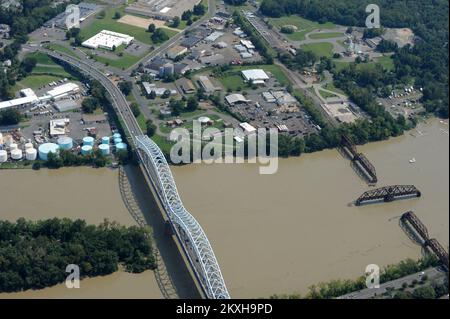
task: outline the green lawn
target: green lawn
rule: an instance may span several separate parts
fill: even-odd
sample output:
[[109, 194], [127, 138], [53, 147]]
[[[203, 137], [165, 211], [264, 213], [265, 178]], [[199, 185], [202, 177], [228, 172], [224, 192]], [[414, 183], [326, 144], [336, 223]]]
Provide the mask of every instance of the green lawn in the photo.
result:
[[73, 49], [67, 47], [60, 44], [52, 43], [54, 44], [50, 44], [46, 45], [46, 48], [56, 51], [61, 52], [76, 58], [80, 58], [75, 54]]
[[143, 113], [140, 113], [140, 114], [136, 119], [140, 127], [144, 133], [145, 134], [146, 134], [147, 128], [145, 115], [144, 117]]
[[[106, 14], [104, 18], [100, 19], [96, 18], [92, 23], [85, 27], [81, 31], [81, 35], [83, 38], [85, 40], [93, 36], [103, 30], [107, 30], [115, 32], [123, 33], [132, 36], [137, 40], [148, 45], [152, 45], [151, 34], [144, 29], [139, 27], [133, 26], [126, 24], [117, 22], [113, 17], [116, 11], [120, 12], [122, 16], [125, 15], [124, 6], [118, 8], [112, 8], [105, 10]], [[163, 29], [169, 37], [174, 36], [177, 32], [169, 29], [163, 28]]]
[[37, 63], [37, 64], [56, 65], [57, 65], [55, 61], [46, 54], [39, 52], [33, 52], [35, 53], [30, 53], [25, 56], [29, 57], [33, 57], [36, 59]]
[[288, 25], [292, 25], [297, 27], [297, 31], [291, 34], [287, 34], [288, 38], [294, 41], [301, 41], [305, 39], [305, 34], [317, 29], [333, 29], [336, 27], [334, 23], [329, 22], [322, 24], [306, 19], [296, 15], [289, 16], [278, 18], [273, 18], [269, 19], [271, 24], [279, 29], [283, 26]]
[[333, 46], [331, 43], [325, 42], [321, 42], [317, 43], [313, 43], [302, 45], [301, 48], [302, 49], [306, 51], [310, 51], [314, 53], [319, 57], [332, 57], [333, 53]]
[[72, 76], [61, 67], [51, 66], [45, 66], [41, 65], [34, 68], [33, 67], [32, 73], [33, 75], [42, 74], [52, 75], [64, 77], [68, 77]]
[[345, 92], [340, 89], [334, 86], [333, 82], [329, 82], [331, 83], [328, 83], [324, 86], [322, 87], [330, 91], [337, 92], [335, 93], [344, 94], [345, 96]]
[[[357, 65], [357, 69], [370, 69], [375, 68], [376, 64], [380, 64], [383, 68], [389, 71], [393, 70], [394, 68], [394, 64], [393, 59], [389, 56], [383, 56], [379, 58], [378, 58], [374, 61], [366, 63], [361, 63]], [[336, 66], [337, 71], [340, 71], [346, 68], [350, 65], [350, 62], [345, 62], [337, 60], [333, 60]]]
[[309, 35], [309, 38], [312, 39], [329, 39], [333, 38], [342, 37], [344, 36], [344, 34], [340, 32], [326, 32], [324, 33], [316, 33]]
[[333, 97], [336, 97], [336, 95], [323, 90], [319, 89], [319, 92], [321, 96], [325, 99]]
[[51, 82], [60, 80], [62, 76], [44, 75], [30, 75], [20, 81], [15, 85], [14, 90], [18, 90], [24, 88], [30, 88], [34, 90], [35, 90]]
[[242, 91], [247, 88], [247, 84], [245, 83], [241, 73], [242, 70], [255, 69], [262, 69], [267, 72], [269, 72], [277, 79], [281, 86], [287, 86], [291, 83], [282, 70], [276, 65], [249, 65], [247, 66], [235, 66], [229, 71], [219, 78], [220, 81], [226, 90], [238, 91], [239, 87]]

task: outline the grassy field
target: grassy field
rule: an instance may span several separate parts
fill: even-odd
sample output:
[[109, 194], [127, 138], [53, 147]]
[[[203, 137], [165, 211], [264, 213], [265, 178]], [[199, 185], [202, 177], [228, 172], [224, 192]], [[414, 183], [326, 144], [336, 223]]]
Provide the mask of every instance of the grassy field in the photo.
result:
[[323, 90], [319, 90], [320, 95], [325, 99], [327, 98], [336, 97], [336, 95]]
[[229, 71], [219, 78], [220, 81], [226, 90], [237, 91], [240, 89], [245, 89], [247, 86], [241, 74], [241, 70], [256, 69], [262, 69], [267, 72], [270, 72], [277, 79], [281, 86], [289, 86], [290, 82], [282, 70], [276, 65], [251, 65], [247, 66], [235, 66]]
[[56, 51], [64, 53], [73, 57], [78, 58], [78, 57], [73, 51], [73, 49], [71, 49], [62, 45], [54, 43], [52, 44], [50, 44], [46, 45], [46, 48]]
[[27, 54], [27, 57], [32, 57], [36, 59], [37, 63], [37, 64], [56, 65], [57, 65], [49, 56], [43, 53], [37, 52], [33, 52], [35, 53], [31, 53]]
[[[107, 30], [127, 34], [133, 37], [137, 40], [148, 45], [152, 45], [151, 34], [144, 29], [139, 27], [129, 25], [117, 22], [113, 17], [116, 12], [120, 12], [122, 16], [125, 15], [124, 6], [118, 8], [111, 8], [105, 11], [105, 17], [102, 19], [96, 18], [92, 23], [85, 27], [81, 31], [81, 35], [83, 38], [85, 40], [93, 36], [103, 30]], [[167, 35], [170, 37], [174, 36], [177, 32], [169, 29], [163, 28]]]
[[62, 76], [47, 75], [41, 74], [43, 75], [31, 75], [27, 77], [16, 83], [15, 88], [14, 86], [13, 90], [19, 90], [23, 88], [30, 88], [34, 90], [35, 90], [51, 82], [60, 80]]
[[321, 42], [317, 43], [313, 43], [302, 45], [301, 48], [302, 49], [306, 51], [310, 51], [314, 53], [319, 57], [332, 57], [333, 53], [333, 46], [331, 43], [325, 42]]
[[334, 23], [329, 22], [322, 24], [306, 19], [296, 15], [289, 16], [278, 18], [273, 18], [269, 19], [271, 24], [279, 29], [283, 26], [288, 25], [292, 25], [297, 27], [297, 31], [291, 34], [287, 34], [288, 38], [294, 41], [301, 41], [305, 39], [305, 34], [317, 29], [333, 29], [336, 27]]
[[[374, 61], [366, 63], [361, 63], [357, 65], [357, 69], [370, 69], [375, 68], [376, 64], [380, 64], [383, 68], [389, 71], [393, 70], [394, 68], [394, 64], [393, 59], [389, 56], [385, 56], [378, 58]], [[346, 68], [350, 65], [350, 62], [345, 62], [337, 60], [334, 60], [336, 67], [337, 70], [340, 71]]]
[[330, 91], [337, 92], [335, 93], [344, 94], [345, 96], [345, 92], [340, 89], [334, 86], [333, 82], [329, 82], [331, 83], [328, 83], [324, 86], [322, 87]]
[[330, 39], [339, 37], [343, 37], [344, 35], [343, 33], [339, 32], [326, 32], [324, 33], [316, 33], [309, 35], [309, 38], [312, 39]]

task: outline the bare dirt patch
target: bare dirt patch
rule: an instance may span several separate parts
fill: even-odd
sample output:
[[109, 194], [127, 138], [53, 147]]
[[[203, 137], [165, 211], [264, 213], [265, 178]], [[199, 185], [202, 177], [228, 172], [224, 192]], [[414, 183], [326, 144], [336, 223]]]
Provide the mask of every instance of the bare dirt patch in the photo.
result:
[[[165, 21], [148, 18], [139, 17], [131, 15], [125, 15], [118, 20], [116, 20], [120, 23], [122, 23], [142, 28], [147, 29], [149, 25], [153, 23], [157, 28], [163, 27], [169, 29], [173, 29], [169, 27], [165, 26]], [[174, 29], [173, 30], [179, 31], [180, 30]]]

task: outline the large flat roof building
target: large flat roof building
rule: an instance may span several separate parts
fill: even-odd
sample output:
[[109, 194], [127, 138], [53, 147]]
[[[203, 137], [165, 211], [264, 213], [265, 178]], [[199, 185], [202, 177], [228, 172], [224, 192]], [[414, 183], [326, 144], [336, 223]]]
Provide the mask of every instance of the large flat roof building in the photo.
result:
[[146, 16], [157, 19], [166, 21], [170, 20], [176, 16], [180, 17], [182, 13], [188, 10], [192, 10], [195, 5], [199, 4], [202, 0], [139, 0], [125, 7], [125, 13], [136, 14]]
[[243, 69], [242, 74], [246, 82], [252, 81], [255, 84], [260, 84], [265, 83], [265, 81], [269, 79], [269, 77], [264, 70], [260, 69], [253, 69], [249, 70], [244, 70]]
[[[80, 16], [79, 21], [72, 21], [72, 24], [68, 27], [75, 26], [82, 22], [90, 16], [100, 11], [100, 9], [103, 7], [92, 3], [88, 3], [82, 2], [78, 4], [78, 6], [80, 12]], [[63, 29], [67, 29], [66, 23], [68, 15], [66, 12], [62, 12], [52, 19], [44, 23], [44, 26], [49, 27], [57, 27]]]
[[112, 50], [122, 45], [129, 45], [134, 39], [134, 37], [124, 34], [110, 31], [106, 30], [102, 30], [101, 32], [90, 38], [82, 43], [83, 46], [94, 49], [103, 48], [108, 50]]
[[208, 76], [199, 76], [198, 79], [198, 81], [201, 87], [204, 89], [206, 93], [211, 93], [217, 91], [218, 89], [219, 88], [215, 87], [211, 81]]

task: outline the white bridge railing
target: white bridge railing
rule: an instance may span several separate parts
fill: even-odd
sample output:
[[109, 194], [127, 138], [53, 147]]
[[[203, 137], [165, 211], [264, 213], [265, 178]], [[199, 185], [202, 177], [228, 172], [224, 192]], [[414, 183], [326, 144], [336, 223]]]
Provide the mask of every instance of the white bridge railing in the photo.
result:
[[157, 191], [159, 197], [165, 209], [176, 234], [207, 297], [211, 299], [229, 299], [230, 297], [228, 292], [216, 258], [207, 237], [200, 225], [196, 220], [184, 207], [178, 193], [176, 185], [169, 166], [163, 154], [158, 146], [146, 135], [135, 136], [136, 146], [144, 166], [152, 181]]

